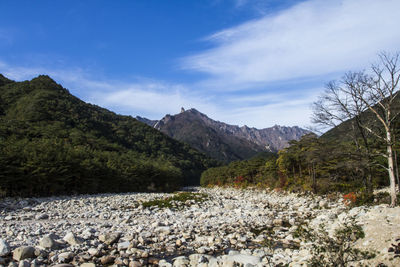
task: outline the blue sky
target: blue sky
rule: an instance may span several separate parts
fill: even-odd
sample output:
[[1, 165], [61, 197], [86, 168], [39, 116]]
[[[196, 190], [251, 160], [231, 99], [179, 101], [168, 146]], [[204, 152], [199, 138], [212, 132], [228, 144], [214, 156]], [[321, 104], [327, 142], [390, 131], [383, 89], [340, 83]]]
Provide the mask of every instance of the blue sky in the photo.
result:
[[367, 68], [381, 51], [398, 51], [400, 46], [400, 32], [398, 28], [399, 0], [200, 0], [196, 1], [180, 0], [107, 0], [78, 1], [64, 0], [33, 1], [1, 0], [0, 5], [0, 72], [10, 78], [17, 80], [31, 79], [39, 74], [47, 74], [83, 100], [108, 108], [121, 114], [159, 119], [165, 115], [178, 113], [181, 107], [189, 108], [193, 107], [215, 119], [233, 124], [261, 128], [269, 127], [275, 124], [309, 126], [312, 103], [323, 90], [324, 84], [333, 79], [337, 79], [347, 71]]

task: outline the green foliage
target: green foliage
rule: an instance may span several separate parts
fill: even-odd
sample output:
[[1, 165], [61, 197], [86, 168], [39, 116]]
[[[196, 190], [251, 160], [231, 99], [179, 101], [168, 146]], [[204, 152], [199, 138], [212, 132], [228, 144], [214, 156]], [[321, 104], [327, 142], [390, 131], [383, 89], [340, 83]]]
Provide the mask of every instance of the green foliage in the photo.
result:
[[183, 206], [187, 207], [193, 205], [191, 204], [200, 203], [205, 201], [208, 199], [208, 195], [203, 193], [181, 192], [179, 193], [173, 195], [173, 196], [163, 199], [157, 199], [145, 202], [142, 203], [142, 206], [146, 208], [154, 207], [163, 208], [179, 208]]
[[211, 168], [202, 173], [200, 181], [202, 186], [225, 185], [234, 185], [240, 187], [244, 187], [248, 185], [264, 185], [268, 182], [275, 183], [277, 174], [275, 164], [276, 158], [276, 154], [270, 153], [262, 153], [252, 159], [241, 161], [236, 161], [224, 166]]
[[[241, 187], [252, 185], [258, 185], [271, 188], [279, 188], [295, 192], [310, 191], [321, 194], [328, 194], [332, 192], [365, 192], [360, 199], [360, 203], [366, 203], [370, 201], [365, 181], [369, 177], [373, 177], [374, 186], [382, 186], [387, 185], [386, 170], [381, 167], [382, 157], [367, 158], [351, 141], [343, 141], [323, 138], [319, 138], [313, 134], [304, 135], [299, 141], [291, 141], [290, 146], [282, 150], [276, 155], [266, 155], [249, 160], [233, 162], [225, 166], [209, 169], [202, 174], [201, 181], [201, 186], [218, 185], [230, 185]], [[379, 149], [378, 144], [375, 149]]]
[[303, 227], [298, 231], [298, 235], [310, 242], [312, 242], [311, 257], [309, 261], [310, 266], [344, 267], [351, 263], [358, 262], [362, 260], [371, 259], [375, 257], [374, 252], [359, 250], [361, 249], [354, 248], [355, 241], [365, 236], [361, 226], [356, 224], [354, 218], [351, 219], [335, 231], [331, 237], [322, 223], [319, 229], [315, 230], [311, 230]]
[[4, 79], [0, 75], [0, 187], [2, 195], [13, 196], [23, 196], [86, 193], [139, 191], [173, 191], [183, 184], [198, 184], [201, 172], [205, 169], [216, 165], [216, 162], [186, 145], [172, 139], [129, 116], [118, 115], [105, 109], [84, 102], [75, 97], [47, 76], [40, 76], [30, 81], [14, 82]]
[[[311, 135], [307, 135], [298, 141], [291, 141], [291, 146], [279, 152], [279, 156], [277, 161], [277, 165], [280, 173], [286, 177], [288, 181], [285, 188], [297, 191], [306, 190], [311, 190], [316, 193], [325, 194], [332, 192], [351, 192], [365, 189], [366, 176], [373, 176], [375, 184], [385, 185], [386, 178], [386, 174], [383, 169], [376, 164], [372, 164], [364, 155], [359, 153], [354, 144], [350, 142], [320, 138]], [[379, 161], [379, 158], [374, 159]]]

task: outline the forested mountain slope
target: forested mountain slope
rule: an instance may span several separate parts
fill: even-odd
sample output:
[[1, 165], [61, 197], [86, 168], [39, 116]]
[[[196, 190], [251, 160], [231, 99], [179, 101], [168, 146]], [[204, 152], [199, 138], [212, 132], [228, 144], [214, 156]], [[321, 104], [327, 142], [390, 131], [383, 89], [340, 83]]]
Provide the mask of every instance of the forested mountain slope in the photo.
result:
[[29, 81], [14, 82], [0, 75], [0, 193], [4, 195], [40, 195], [153, 190], [173, 190], [183, 184], [198, 183], [201, 172], [208, 167], [214, 166], [216, 162], [196, 150], [169, 137], [129, 116], [118, 115], [103, 108], [86, 103], [75, 97], [49, 77], [42, 75]]

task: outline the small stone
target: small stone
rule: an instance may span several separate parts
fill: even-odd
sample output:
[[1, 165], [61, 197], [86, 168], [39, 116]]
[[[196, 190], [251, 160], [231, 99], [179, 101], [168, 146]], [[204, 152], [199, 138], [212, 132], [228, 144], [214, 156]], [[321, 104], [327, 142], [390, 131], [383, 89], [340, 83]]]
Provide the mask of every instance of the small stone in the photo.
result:
[[33, 259], [35, 260], [32, 260], [30, 264], [31, 264], [30, 267], [40, 267], [41, 264], [42, 266], [42, 261], [38, 259]]
[[35, 251], [34, 253], [36, 257], [38, 257], [47, 258], [48, 254], [49, 253], [45, 250], [41, 249], [37, 247], [36, 246]]
[[13, 259], [17, 261], [20, 261], [24, 259], [30, 258], [34, 258], [35, 254], [34, 256], [35, 249], [33, 247], [29, 246], [23, 246], [16, 248], [13, 252]]
[[107, 233], [99, 236], [99, 240], [103, 242], [108, 245], [111, 245], [118, 241], [121, 235], [121, 233]]
[[62, 262], [68, 262], [72, 260], [74, 256], [75, 255], [71, 252], [65, 252], [58, 255], [58, 257], [59, 261]]
[[236, 254], [238, 255], [234, 255], [228, 256], [229, 260], [235, 262], [245, 265], [247, 264], [256, 265], [261, 262], [261, 258], [256, 256], [246, 255], [240, 254]]
[[83, 243], [83, 240], [81, 238], [77, 237], [71, 232], [67, 233], [63, 239], [65, 241], [69, 244], [72, 245], [78, 245]]
[[129, 241], [125, 241], [125, 242], [118, 243], [118, 250], [125, 250], [129, 248], [130, 244], [130, 243]]
[[154, 265], [158, 266], [157, 265], [159, 264], [160, 260], [160, 259], [152, 257], [151, 256], [148, 260], [148, 263]]
[[28, 260], [21, 260], [18, 265], [18, 267], [30, 267], [31, 264], [30, 263]]
[[105, 265], [110, 264], [114, 262], [114, 257], [113, 257], [109, 255], [101, 257], [101, 259], [100, 260], [103, 265]]
[[40, 245], [43, 249], [44, 248], [54, 249], [59, 246], [58, 245], [53, 239], [50, 235], [45, 235], [39, 242], [39, 247]]
[[97, 266], [93, 263], [84, 263], [79, 266], [81, 267], [95, 267]]
[[0, 258], [0, 265], [5, 265], [5, 259], [1, 257]]
[[91, 260], [92, 260], [92, 256], [88, 254], [84, 253], [85, 254], [80, 254], [78, 260], [79, 258], [79, 262], [87, 262]]
[[188, 266], [190, 264], [190, 260], [187, 257], [183, 256], [179, 256], [174, 259], [173, 266]]
[[154, 231], [165, 234], [166, 235], [170, 234], [171, 232], [171, 228], [167, 226], [164, 226], [156, 228], [156, 230]]
[[5, 256], [7, 256], [11, 251], [9, 244], [4, 240], [2, 239], [0, 239], [0, 257]]
[[125, 259], [121, 258], [116, 258], [114, 261], [114, 265], [124, 265], [124, 261], [123, 260]]
[[88, 252], [91, 256], [95, 256], [98, 255], [99, 251], [98, 250], [94, 248], [90, 248], [88, 251]]
[[129, 266], [130, 267], [142, 267], [143, 265], [138, 261], [130, 261]]
[[328, 206], [328, 202], [325, 200], [321, 200], [319, 203], [319, 207], [322, 208], [327, 208]]
[[44, 220], [49, 218], [50, 217], [46, 214], [39, 214], [35, 216], [35, 219], [40, 220]]

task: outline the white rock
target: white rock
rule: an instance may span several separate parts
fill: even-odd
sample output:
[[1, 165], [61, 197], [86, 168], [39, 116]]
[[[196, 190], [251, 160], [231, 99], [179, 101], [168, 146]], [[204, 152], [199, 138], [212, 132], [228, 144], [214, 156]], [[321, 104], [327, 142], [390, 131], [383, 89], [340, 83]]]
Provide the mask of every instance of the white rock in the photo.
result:
[[92, 248], [88, 249], [88, 251], [89, 255], [94, 256], [98, 254], [99, 253], [98, 249]]
[[74, 233], [70, 232], [66, 234], [63, 239], [65, 241], [69, 244], [72, 245], [78, 245], [83, 243], [83, 240], [74, 235]]
[[64, 252], [60, 254], [59, 253], [58, 258], [59, 262], [67, 262], [71, 260], [72, 260], [72, 259], [74, 256], [75, 255], [71, 252]]
[[0, 257], [5, 256], [7, 256], [11, 251], [9, 244], [4, 240], [2, 239], [0, 239]]
[[128, 249], [129, 245], [130, 247], [130, 242], [128, 241], [124, 241], [126, 242], [122, 242], [118, 243], [118, 250], [124, 250]]
[[44, 220], [49, 218], [50, 217], [46, 214], [39, 214], [35, 216], [35, 219], [40, 220]]
[[46, 249], [47, 248], [52, 249], [56, 248], [59, 244], [55, 242], [51, 236], [49, 235], [45, 235], [39, 242], [39, 246]]
[[247, 264], [258, 265], [256, 264], [261, 263], [261, 258], [256, 256], [246, 255], [241, 254], [237, 254], [235, 255], [228, 255], [228, 261], [231, 261], [246, 265]]

